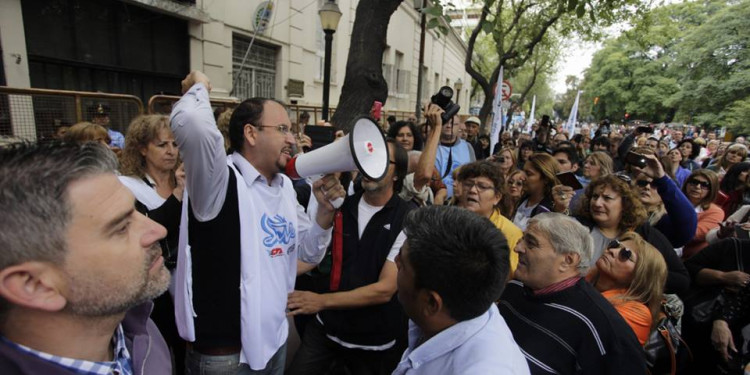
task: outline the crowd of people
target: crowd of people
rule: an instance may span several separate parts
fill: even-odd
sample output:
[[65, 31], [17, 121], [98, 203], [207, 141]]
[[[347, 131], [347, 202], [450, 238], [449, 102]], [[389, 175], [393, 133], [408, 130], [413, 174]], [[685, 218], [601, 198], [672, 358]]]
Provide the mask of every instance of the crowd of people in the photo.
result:
[[[595, 129], [583, 124], [571, 135], [545, 117], [528, 132], [504, 131], [494, 143], [478, 117], [444, 119], [441, 106], [426, 103], [423, 122], [389, 120], [385, 132], [389, 163], [384, 177], [376, 181], [351, 170], [293, 182], [283, 171], [295, 154], [308, 152], [313, 142], [303, 131], [310, 117], [290, 120], [283, 102], [254, 97], [219, 115], [211, 110], [209, 77], [192, 71], [182, 83], [183, 95], [169, 115], [144, 115], [133, 120], [124, 136], [107, 128], [107, 107], [97, 105], [90, 121], [70, 126], [61, 142], [12, 144], [0, 148], [0, 314], [0, 374], [384, 374], [742, 374], [749, 360], [744, 329], [750, 322], [750, 238], [750, 167], [744, 137], [729, 143], [702, 129], [639, 124], [618, 126], [604, 121]], [[650, 348], [658, 345], [665, 318], [676, 327], [675, 356], [655, 360]]]

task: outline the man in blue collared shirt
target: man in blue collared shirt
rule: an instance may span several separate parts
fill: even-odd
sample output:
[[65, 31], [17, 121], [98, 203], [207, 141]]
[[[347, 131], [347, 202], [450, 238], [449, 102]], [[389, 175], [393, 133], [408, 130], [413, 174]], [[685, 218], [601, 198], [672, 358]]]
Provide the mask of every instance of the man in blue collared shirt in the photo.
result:
[[166, 234], [165, 228], [134, 210], [134, 197], [116, 176], [117, 158], [104, 146], [91, 142], [85, 145], [39, 145], [21, 144], [0, 149], [0, 228], [0, 362], [0, 375], [29, 374], [143, 374], [166, 375], [172, 373], [169, 351], [157, 328], [148, 318], [153, 305], [150, 300], [166, 291], [171, 275], [165, 267], [159, 242]]
[[393, 374], [529, 374], [528, 365], [503, 318], [494, 303], [502, 293], [509, 270], [508, 248], [507, 241], [492, 223], [469, 211], [455, 207], [429, 206], [410, 212], [404, 223], [407, 239], [396, 259], [398, 270], [398, 297], [410, 320], [408, 347]]

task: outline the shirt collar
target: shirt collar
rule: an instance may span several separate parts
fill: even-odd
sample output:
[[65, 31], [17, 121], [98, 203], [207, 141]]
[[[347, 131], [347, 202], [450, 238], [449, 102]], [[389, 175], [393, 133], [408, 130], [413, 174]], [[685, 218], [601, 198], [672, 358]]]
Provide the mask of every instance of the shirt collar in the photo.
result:
[[569, 278], [553, 284], [541, 289], [535, 290], [533, 292], [535, 296], [549, 294], [563, 290], [573, 286], [583, 277], [579, 276], [574, 276]]
[[[258, 181], [264, 184], [268, 185], [268, 182], [264, 176], [260, 174], [254, 166], [243, 156], [237, 152], [235, 152], [229, 157], [239, 171], [248, 186], [252, 185], [254, 182]], [[279, 172], [272, 177], [271, 186], [284, 187], [284, 180]]]
[[493, 303], [487, 312], [477, 317], [469, 320], [459, 322], [435, 335], [416, 348], [417, 343], [422, 340], [423, 332], [413, 321], [409, 320], [409, 353], [407, 357], [410, 362], [412, 368], [416, 369], [422, 365], [448, 353], [459, 347], [481, 330], [493, 319], [499, 317], [499, 312]]
[[3, 336], [0, 336], [0, 340], [17, 350], [55, 364], [67, 369], [77, 374], [92, 375], [109, 375], [113, 374], [132, 375], [133, 372], [130, 354], [126, 344], [125, 336], [121, 325], [119, 325], [115, 331], [112, 339], [113, 345], [113, 361], [108, 361], [98, 362], [62, 357], [42, 352], [16, 343], [9, 340]]

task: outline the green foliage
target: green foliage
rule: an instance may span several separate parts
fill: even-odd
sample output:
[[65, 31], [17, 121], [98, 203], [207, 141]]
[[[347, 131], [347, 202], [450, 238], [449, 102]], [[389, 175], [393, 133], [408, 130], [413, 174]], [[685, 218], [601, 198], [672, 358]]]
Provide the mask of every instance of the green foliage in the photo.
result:
[[[618, 120], [628, 111], [631, 119], [640, 119], [657, 122], [666, 121], [686, 122], [711, 127], [728, 127], [740, 133], [750, 133], [750, 29], [747, 24], [750, 17], [750, 0], [734, 1], [707, 0], [671, 4], [650, 10], [628, 31], [616, 38], [605, 41], [603, 48], [594, 55], [591, 66], [585, 73], [583, 102], [591, 106], [594, 117]], [[592, 100], [597, 97], [599, 101], [595, 107]]]

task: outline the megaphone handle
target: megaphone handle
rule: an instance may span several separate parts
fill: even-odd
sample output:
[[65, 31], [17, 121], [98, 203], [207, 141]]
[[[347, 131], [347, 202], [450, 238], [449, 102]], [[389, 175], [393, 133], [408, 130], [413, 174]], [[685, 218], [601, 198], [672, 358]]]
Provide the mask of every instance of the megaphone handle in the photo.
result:
[[[340, 197], [333, 200], [329, 200], [329, 201], [333, 206], [335, 209], [339, 209], [343, 204], [344, 200], [344, 198]], [[307, 176], [307, 180], [310, 184], [312, 186], [315, 182], [324, 177], [324, 175], [320, 174], [312, 176], [308, 177]]]

